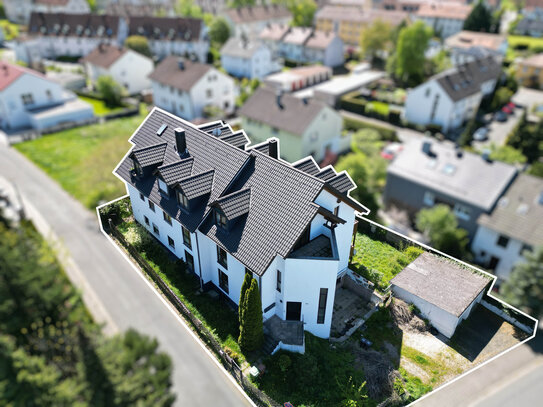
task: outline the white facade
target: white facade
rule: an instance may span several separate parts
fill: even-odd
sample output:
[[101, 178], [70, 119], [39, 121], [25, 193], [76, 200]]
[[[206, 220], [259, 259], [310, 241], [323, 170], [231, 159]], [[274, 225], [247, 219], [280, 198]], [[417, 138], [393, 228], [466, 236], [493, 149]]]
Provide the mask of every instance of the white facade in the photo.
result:
[[281, 70], [282, 66], [277, 60], [273, 59], [271, 50], [266, 45], [260, 45], [257, 50], [250, 55], [243, 56], [237, 55], [231, 55], [225, 52], [221, 52], [221, 64], [228, 74], [237, 77], [245, 77], [251, 79], [255, 78], [260, 79], [269, 74]]
[[[9, 85], [0, 92], [0, 128], [7, 129], [15, 129], [32, 127], [40, 130], [46, 127], [50, 127], [62, 122], [83, 120], [93, 118], [93, 111], [91, 106], [83, 102], [72, 104], [66, 109], [58, 109], [75, 97], [63, 89], [60, 85], [41, 76], [28, 73], [23, 73]], [[51, 115], [44, 114], [43, 110], [56, 108], [57, 114]]]
[[502, 234], [484, 226], [480, 225], [479, 226], [472, 242], [472, 251], [475, 255], [476, 261], [482, 264], [487, 264], [495, 263], [494, 273], [498, 276], [498, 284], [507, 280], [515, 264], [524, 260], [522, 253], [529, 248], [530, 246], [521, 241]]
[[283, 58], [299, 63], [310, 64], [319, 63], [331, 67], [335, 67], [344, 64], [344, 44], [339, 36], [334, 35], [334, 38], [330, 41], [326, 47], [311, 47], [307, 45], [307, 40], [302, 44], [279, 41], [266, 40], [265, 43], [269, 45], [272, 50], [277, 50], [278, 55]]
[[422, 21], [434, 30], [434, 33], [444, 39], [459, 32], [463, 30], [464, 19], [437, 17], [415, 16], [416, 19]]
[[129, 49], [107, 68], [93, 64], [87, 61], [85, 64], [85, 69], [90, 80], [94, 85], [99, 77], [107, 75], [111, 76], [115, 81], [125, 87], [130, 95], [137, 94], [144, 90], [151, 88], [151, 82], [148, 76], [154, 69], [154, 63], [150, 58]]
[[192, 120], [203, 116], [204, 107], [211, 105], [218, 107], [227, 115], [232, 114], [235, 108], [235, 101], [236, 93], [234, 79], [213, 68], [207, 71], [192, 87], [189, 91], [184, 91], [155, 81], [151, 81], [153, 92], [154, 104], [159, 107], [183, 118], [187, 120]]
[[233, 22], [231, 18], [230, 19], [227, 13], [224, 16], [229, 24], [231, 31], [235, 37], [239, 37], [243, 35], [250, 36], [248, 37], [258, 36], [262, 30], [264, 30], [268, 25], [273, 24], [281, 24], [287, 26], [289, 25], [291, 20], [292, 20], [291, 16], [282, 17], [274, 18], [268, 18], [264, 20], [253, 21], [243, 22]]
[[162, 39], [156, 40], [157, 39], [148, 38], [149, 46], [153, 55], [160, 59], [170, 55], [178, 55], [180, 56], [195, 55], [199, 62], [206, 63], [209, 49], [209, 40], [206, 39], [207, 34], [204, 26], [203, 26], [200, 38], [196, 41], [186, 41]]
[[[322, 234], [329, 237], [333, 243], [334, 258], [284, 258], [277, 256], [262, 276], [252, 275], [259, 281], [264, 321], [274, 315], [282, 319], [286, 318], [287, 302], [301, 303], [301, 312], [300, 319], [304, 324], [304, 329], [319, 337], [329, 338], [335, 295], [336, 280], [339, 274], [347, 268], [355, 214], [355, 210], [343, 202], [337, 204], [337, 197], [323, 190], [314, 202], [333, 212], [338, 205], [338, 216], [347, 222], [340, 224], [332, 231], [324, 225], [326, 221], [320, 213], [313, 219], [310, 229], [310, 240]], [[149, 199], [127, 183], [127, 190], [129, 194], [135, 219], [141, 224], [166, 247], [179, 258], [185, 261], [187, 253], [193, 257], [194, 271], [204, 285], [212, 284], [235, 304], [239, 304], [239, 297], [246, 269], [244, 265], [228, 252], [226, 268], [217, 261], [217, 244], [199, 231], [190, 234], [191, 240], [190, 249], [184, 244], [181, 224], [173, 218], [171, 225], [164, 220], [162, 208], [155, 202], [154, 211], [149, 208]], [[321, 289], [327, 289], [325, 312], [322, 321], [317, 321]], [[219, 283], [219, 270], [228, 276], [228, 291]], [[277, 272], [281, 272], [281, 283], [278, 287]], [[174, 241], [173, 247], [168, 237]], [[154, 225], [158, 230], [158, 234], [154, 229]]]
[[20, 24], [26, 24], [29, 20], [32, 12], [55, 13], [85, 14], [90, 12], [90, 8], [87, 0], [67, 0], [65, 4], [46, 4], [47, 1], [43, 2], [28, 0], [4, 0], [4, 7], [7, 19], [11, 21]]

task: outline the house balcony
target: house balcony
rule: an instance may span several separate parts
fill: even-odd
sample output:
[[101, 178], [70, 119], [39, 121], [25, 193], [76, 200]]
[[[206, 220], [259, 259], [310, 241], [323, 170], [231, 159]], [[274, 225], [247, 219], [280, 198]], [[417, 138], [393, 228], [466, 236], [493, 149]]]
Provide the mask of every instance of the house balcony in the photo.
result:
[[304, 326], [304, 321], [298, 321], [282, 320], [276, 314], [264, 322], [264, 333], [266, 337], [265, 346], [265, 351], [272, 354], [281, 349], [302, 353], [305, 351]]
[[339, 260], [336, 241], [334, 234], [332, 230], [331, 237], [329, 237], [323, 234], [319, 235], [291, 253], [289, 258], [302, 259], [331, 260]]

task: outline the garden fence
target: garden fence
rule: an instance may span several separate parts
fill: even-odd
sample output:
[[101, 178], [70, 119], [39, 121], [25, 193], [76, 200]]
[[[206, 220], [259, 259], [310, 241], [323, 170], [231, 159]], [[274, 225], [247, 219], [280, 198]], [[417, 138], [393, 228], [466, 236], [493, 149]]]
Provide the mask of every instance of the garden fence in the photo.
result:
[[144, 271], [148, 275], [185, 319], [189, 321], [206, 344], [212, 349], [224, 366], [256, 404], [260, 406], [265, 406], [280, 407], [280, 405], [259, 389], [245, 377], [241, 368], [224, 350], [219, 342], [214, 336], [193, 313], [189, 310], [183, 302], [170, 288], [131, 244], [127, 242], [123, 235], [119, 232], [111, 219], [108, 219], [109, 231], [121, 244]]

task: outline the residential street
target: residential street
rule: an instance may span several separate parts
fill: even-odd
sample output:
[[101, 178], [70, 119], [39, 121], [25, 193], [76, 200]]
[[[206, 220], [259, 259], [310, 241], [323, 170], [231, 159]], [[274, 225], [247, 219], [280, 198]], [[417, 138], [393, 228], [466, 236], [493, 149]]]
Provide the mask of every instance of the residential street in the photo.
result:
[[63, 243], [63, 248], [67, 250], [63, 263], [70, 277], [84, 293], [85, 302], [97, 320], [106, 323], [106, 332], [122, 331], [132, 327], [159, 340], [161, 348], [172, 357], [174, 366], [173, 380], [178, 406], [248, 406], [253, 405], [201, 345], [191, 332], [156, 293], [150, 285], [100, 231], [95, 213], [89, 211], [71, 197], [58, 185], [16, 151], [0, 144], [0, 174], [16, 184], [25, 204], [27, 212], [34, 216], [40, 230], [47, 230], [47, 225], [51, 226], [53, 232]]

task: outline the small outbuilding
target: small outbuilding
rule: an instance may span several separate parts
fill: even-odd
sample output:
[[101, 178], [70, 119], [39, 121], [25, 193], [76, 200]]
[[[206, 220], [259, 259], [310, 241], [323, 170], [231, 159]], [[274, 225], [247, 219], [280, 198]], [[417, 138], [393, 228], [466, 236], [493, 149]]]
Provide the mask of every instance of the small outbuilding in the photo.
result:
[[437, 330], [448, 338], [452, 337], [458, 324], [469, 316], [475, 305], [480, 302], [488, 285], [491, 281], [490, 277], [446, 258], [426, 252], [422, 254], [391, 280], [392, 290], [395, 296], [416, 306], [424, 317], [428, 319]]

